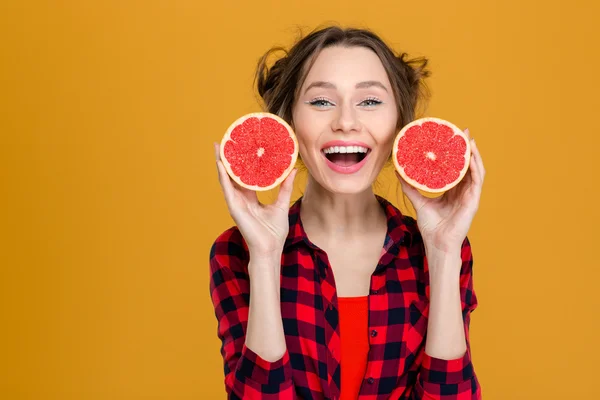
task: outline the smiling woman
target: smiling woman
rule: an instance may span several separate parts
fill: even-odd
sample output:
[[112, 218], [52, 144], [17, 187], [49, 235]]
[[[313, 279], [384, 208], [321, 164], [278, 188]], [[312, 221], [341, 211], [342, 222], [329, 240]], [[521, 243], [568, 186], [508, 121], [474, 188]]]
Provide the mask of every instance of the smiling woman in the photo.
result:
[[228, 208], [236, 224], [218, 237], [210, 253], [211, 290], [222, 348], [226, 391], [231, 399], [398, 399], [479, 399], [482, 393], [472, 364], [468, 332], [470, 316], [477, 304], [472, 281], [472, 256], [467, 234], [479, 202], [485, 169], [473, 141], [469, 172], [459, 185], [434, 200], [425, 197], [400, 180], [404, 191], [417, 211], [417, 220], [405, 216], [389, 202], [373, 193], [372, 185], [390, 156], [398, 129], [413, 120], [422, 93], [426, 59], [408, 60], [406, 54], [396, 55], [377, 35], [367, 30], [328, 27], [305, 36], [269, 68], [266, 61], [271, 51], [261, 59], [257, 72], [257, 86], [267, 111], [283, 118], [296, 132], [299, 152], [309, 174], [304, 196], [289, 208], [294, 172], [283, 182], [275, 204], [260, 204], [255, 192], [242, 188], [230, 179], [219, 157], [219, 145], [215, 146], [219, 178]]
[[[303, 161], [316, 183], [334, 193], [362, 193], [372, 184], [388, 159], [395, 135], [400, 114], [388, 74], [376, 53], [366, 47], [352, 46], [332, 46], [322, 49], [314, 59], [301, 87], [292, 112], [292, 119], [298, 139]], [[332, 147], [332, 155], [340, 152], [339, 156], [327, 157], [324, 150]], [[339, 148], [351, 148], [351, 153], [342, 156]], [[368, 151], [359, 157], [359, 146]]]

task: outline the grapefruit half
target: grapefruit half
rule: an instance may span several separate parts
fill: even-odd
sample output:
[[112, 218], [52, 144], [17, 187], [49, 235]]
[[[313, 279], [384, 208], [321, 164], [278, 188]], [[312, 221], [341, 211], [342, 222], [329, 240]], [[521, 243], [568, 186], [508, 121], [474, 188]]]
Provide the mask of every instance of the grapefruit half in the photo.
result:
[[426, 193], [442, 193], [454, 187], [464, 178], [469, 166], [471, 151], [469, 140], [465, 133], [453, 124], [442, 119], [429, 117], [416, 120], [406, 125], [398, 134], [394, 143], [392, 158], [396, 169], [402, 178], [410, 185]]
[[266, 113], [251, 113], [241, 117], [231, 124], [222, 139], [220, 149], [220, 156], [226, 170], [231, 178], [242, 187], [255, 191], [262, 191], [269, 190], [279, 185], [291, 172], [295, 165], [298, 154], [298, 145], [296, 137], [291, 127], [282, 119], [274, 114]]

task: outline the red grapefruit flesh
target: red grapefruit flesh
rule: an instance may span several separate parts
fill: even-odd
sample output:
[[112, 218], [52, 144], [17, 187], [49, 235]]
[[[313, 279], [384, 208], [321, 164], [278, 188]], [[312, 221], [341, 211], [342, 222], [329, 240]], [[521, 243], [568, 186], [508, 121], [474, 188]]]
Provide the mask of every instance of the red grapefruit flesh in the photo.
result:
[[421, 118], [406, 125], [398, 134], [395, 140], [393, 150], [393, 161], [396, 169], [402, 178], [412, 186], [422, 191], [430, 193], [441, 193], [447, 191], [457, 185], [463, 178], [468, 170], [471, 152], [469, 139], [464, 132], [450, 122], [437, 118]]
[[269, 190], [279, 185], [291, 172], [295, 165], [298, 154], [298, 145], [296, 137], [291, 127], [282, 119], [274, 114], [266, 113], [252, 113], [243, 116], [230, 125], [221, 142], [220, 151], [221, 159], [230, 177], [242, 187], [255, 191]]

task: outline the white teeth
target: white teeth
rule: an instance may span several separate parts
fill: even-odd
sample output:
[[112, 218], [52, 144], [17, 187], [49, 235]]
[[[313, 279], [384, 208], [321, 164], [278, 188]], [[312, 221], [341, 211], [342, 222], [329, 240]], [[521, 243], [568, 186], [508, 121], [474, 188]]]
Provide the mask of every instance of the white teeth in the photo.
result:
[[368, 148], [360, 146], [334, 146], [323, 149], [324, 153], [328, 154], [335, 153], [366, 153], [368, 152]]

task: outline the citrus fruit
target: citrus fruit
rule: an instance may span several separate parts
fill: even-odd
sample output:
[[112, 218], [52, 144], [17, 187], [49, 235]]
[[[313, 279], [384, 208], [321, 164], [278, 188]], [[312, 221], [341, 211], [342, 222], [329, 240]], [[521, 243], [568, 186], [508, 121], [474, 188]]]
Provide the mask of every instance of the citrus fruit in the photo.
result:
[[465, 133], [453, 124], [442, 119], [429, 117], [416, 120], [404, 126], [395, 139], [392, 156], [395, 167], [402, 178], [410, 185], [422, 191], [429, 193], [441, 193], [447, 191], [457, 185], [463, 178], [468, 170], [471, 151], [469, 140]]
[[282, 119], [274, 114], [266, 113], [251, 113], [241, 117], [231, 124], [223, 137], [220, 148], [220, 156], [227, 172], [232, 179], [242, 187], [255, 191], [269, 190], [279, 185], [290, 173], [294, 167], [298, 156], [298, 146], [296, 137], [291, 127]]

